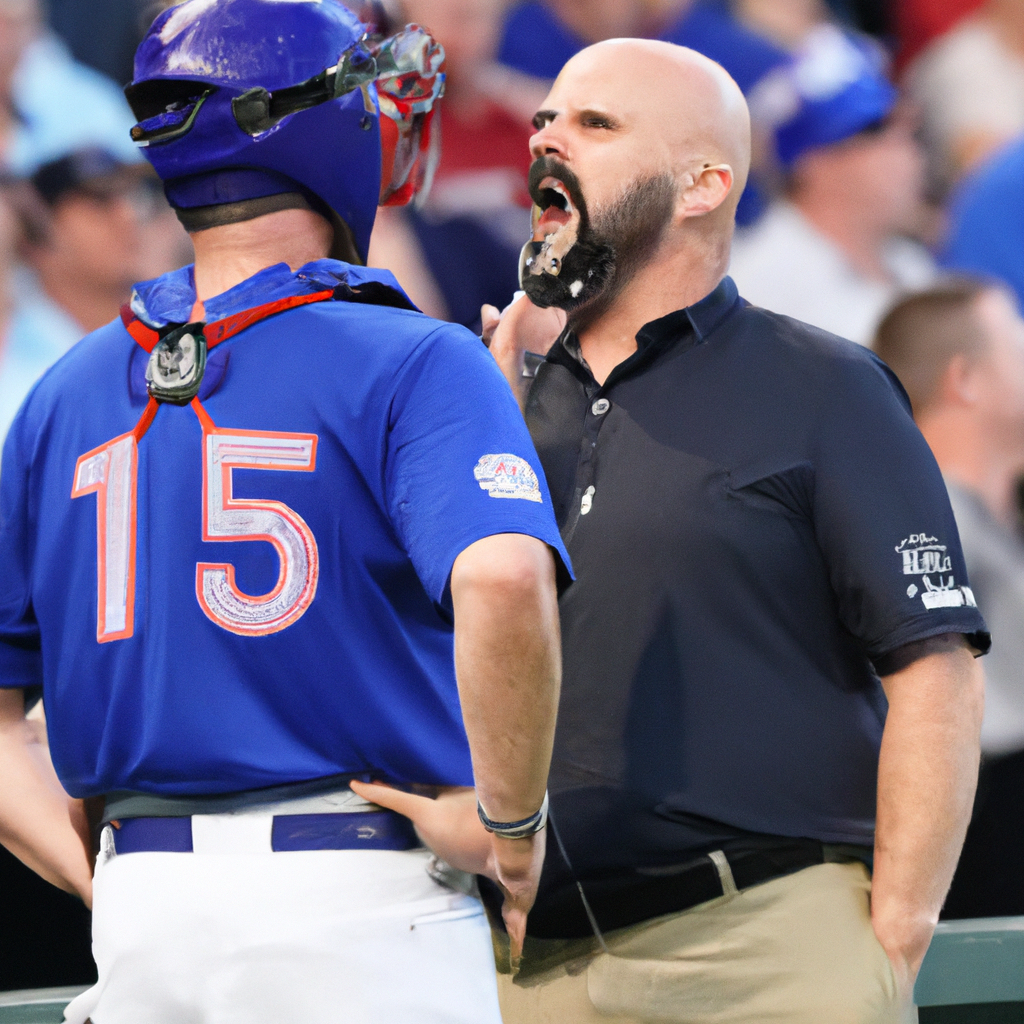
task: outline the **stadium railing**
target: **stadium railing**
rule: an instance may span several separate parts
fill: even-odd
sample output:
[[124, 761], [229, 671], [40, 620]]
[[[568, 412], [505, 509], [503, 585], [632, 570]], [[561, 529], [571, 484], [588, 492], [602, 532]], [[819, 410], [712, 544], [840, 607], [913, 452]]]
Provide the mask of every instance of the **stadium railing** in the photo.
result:
[[919, 1008], [920, 1024], [1024, 1024], [1024, 916], [941, 922], [938, 926], [915, 986], [915, 1001]]
[[86, 989], [84, 985], [79, 987], [55, 988], [0, 992], [0, 1024], [59, 1024], [63, 1019], [63, 1010], [74, 997]]
[[[920, 1024], [1024, 1024], [1024, 916], [944, 922], [939, 924], [915, 987], [915, 1001], [919, 1008]], [[64, 1008], [83, 987], [45, 989], [0, 993], [0, 1024], [61, 1024]]]

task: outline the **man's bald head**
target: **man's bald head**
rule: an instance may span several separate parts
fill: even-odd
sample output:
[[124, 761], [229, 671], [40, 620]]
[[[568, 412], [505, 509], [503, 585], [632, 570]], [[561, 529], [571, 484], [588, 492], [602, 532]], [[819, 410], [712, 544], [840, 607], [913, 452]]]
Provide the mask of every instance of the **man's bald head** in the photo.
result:
[[695, 170], [726, 164], [733, 171], [729, 206], [733, 209], [746, 182], [750, 163], [750, 119], [746, 102], [739, 87], [722, 66], [691, 49], [661, 41], [637, 39], [611, 39], [584, 48], [565, 65], [552, 90], [551, 97], [583, 95], [615, 105], [643, 129], [637, 133], [638, 149], [651, 158], [664, 160], [663, 168], [679, 176], [695, 176]]
[[667, 260], [691, 259], [711, 279], [726, 272], [736, 207], [749, 169], [750, 132], [747, 105], [737, 85], [720, 66], [693, 51], [670, 43], [618, 38], [598, 43], [581, 51], [566, 64], [534, 119], [530, 189], [537, 209], [533, 239], [524, 249], [521, 278], [524, 289], [536, 305], [562, 307], [579, 321], [600, 315], [638, 272]]

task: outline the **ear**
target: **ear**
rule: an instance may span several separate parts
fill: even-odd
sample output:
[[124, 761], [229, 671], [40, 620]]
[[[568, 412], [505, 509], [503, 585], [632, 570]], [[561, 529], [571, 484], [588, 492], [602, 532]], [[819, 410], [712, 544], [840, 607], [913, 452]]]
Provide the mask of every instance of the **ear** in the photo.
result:
[[676, 214], [681, 219], [703, 215], [711, 212], [720, 206], [731, 192], [734, 181], [734, 174], [730, 165], [726, 164], [706, 166], [695, 174], [691, 172], [684, 175], [681, 192], [677, 203]]
[[939, 380], [938, 395], [943, 403], [962, 407], [975, 405], [979, 398], [976, 370], [976, 361], [969, 360], [963, 353], [959, 353], [949, 361]]

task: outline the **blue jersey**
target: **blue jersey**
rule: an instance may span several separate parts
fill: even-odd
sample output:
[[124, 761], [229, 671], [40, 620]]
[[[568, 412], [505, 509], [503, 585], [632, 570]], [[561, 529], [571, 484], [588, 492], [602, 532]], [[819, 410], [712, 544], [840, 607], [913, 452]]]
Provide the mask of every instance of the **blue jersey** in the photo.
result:
[[[550, 544], [568, 565], [539, 463], [512, 393], [478, 337], [409, 309], [327, 300], [262, 319], [211, 350], [198, 399], [191, 405], [147, 405], [146, 354], [118, 322], [90, 334], [44, 376], [19, 411], [4, 448], [0, 495], [0, 686], [43, 685], [53, 762], [67, 790], [79, 797], [126, 789], [168, 795], [223, 793], [291, 783], [344, 773], [370, 773], [393, 781], [469, 785], [473, 780], [454, 677], [449, 577], [455, 557], [474, 541], [499, 533], [529, 534]], [[276, 300], [369, 281], [398, 288], [390, 274], [319, 260], [297, 272], [273, 266], [205, 304], [208, 322]], [[138, 287], [131, 308], [153, 328], [187, 320], [195, 297], [190, 267]]]
[[1024, 247], [1020, 244], [1024, 231], [1024, 136], [995, 154], [961, 182], [951, 201], [948, 235], [940, 255], [941, 262], [951, 270], [1001, 279], [1014, 290], [1019, 304], [1024, 308]]

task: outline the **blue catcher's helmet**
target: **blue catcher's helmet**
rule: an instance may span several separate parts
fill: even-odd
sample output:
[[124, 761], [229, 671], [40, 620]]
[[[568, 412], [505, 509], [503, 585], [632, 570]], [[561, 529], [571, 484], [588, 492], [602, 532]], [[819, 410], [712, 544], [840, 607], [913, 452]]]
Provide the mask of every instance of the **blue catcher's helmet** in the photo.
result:
[[[417, 28], [388, 40], [370, 39], [358, 19], [339, 0], [188, 0], [162, 13], [151, 26], [136, 53], [134, 80], [125, 92], [139, 122], [131, 132], [165, 184], [168, 200], [181, 211], [299, 192], [341, 217], [351, 232], [358, 255], [365, 260], [378, 203], [395, 191], [382, 183], [380, 112], [376, 82], [399, 103], [398, 137], [408, 151], [425, 152], [432, 106], [443, 90], [442, 49]], [[390, 168], [397, 162], [390, 152], [385, 161]], [[416, 168], [398, 160], [408, 175]], [[419, 167], [420, 180], [429, 175], [426, 167]]]

